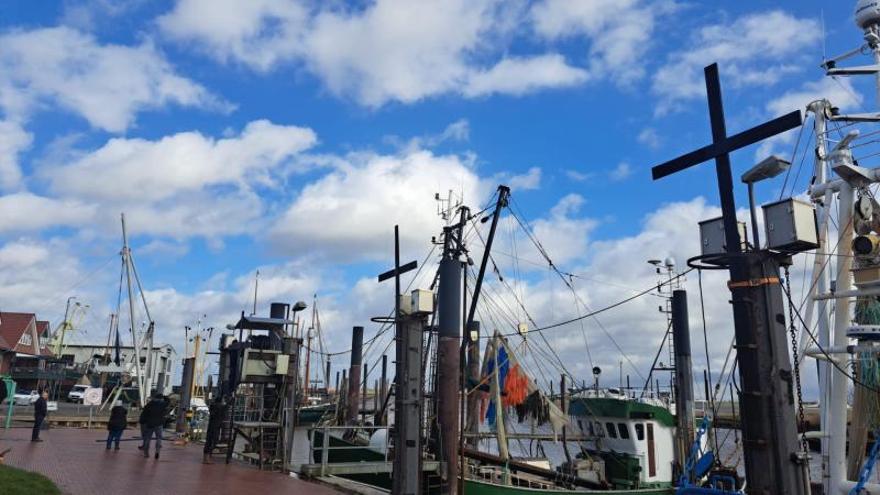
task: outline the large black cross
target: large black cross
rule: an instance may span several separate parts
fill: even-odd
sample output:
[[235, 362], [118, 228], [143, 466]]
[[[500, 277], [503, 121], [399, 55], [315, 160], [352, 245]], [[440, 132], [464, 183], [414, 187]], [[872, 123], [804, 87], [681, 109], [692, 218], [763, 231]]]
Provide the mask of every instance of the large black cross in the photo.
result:
[[720, 196], [727, 249], [729, 253], [741, 253], [741, 242], [736, 222], [736, 211], [729, 153], [736, 150], [802, 125], [801, 111], [795, 111], [732, 136], [727, 136], [717, 64], [712, 64], [704, 68], [713, 143], [652, 168], [653, 179], [657, 180], [714, 158], [716, 163], [716, 172]]
[[395, 278], [395, 313], [394, 318], [396, 322], [400, 317], [400, 310], [399, 306], [400, 300], [400, 275], [417, 268], [417, 261], [412, 261], [400, 267], [399, 225], [395, 225], [394, 230], [394, 238], [395, 264], [393, 269], [383, 273], [378, 276], [378, 283], [393, 277]]

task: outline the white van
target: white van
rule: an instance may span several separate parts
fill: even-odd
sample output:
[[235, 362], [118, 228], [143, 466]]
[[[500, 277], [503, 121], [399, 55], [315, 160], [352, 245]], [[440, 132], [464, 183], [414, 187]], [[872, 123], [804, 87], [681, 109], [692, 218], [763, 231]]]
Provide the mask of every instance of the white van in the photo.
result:
[[67, 395], [67, 402], [82, 403], [84, 392], [91, 386], [85, 385], [74, 385]]

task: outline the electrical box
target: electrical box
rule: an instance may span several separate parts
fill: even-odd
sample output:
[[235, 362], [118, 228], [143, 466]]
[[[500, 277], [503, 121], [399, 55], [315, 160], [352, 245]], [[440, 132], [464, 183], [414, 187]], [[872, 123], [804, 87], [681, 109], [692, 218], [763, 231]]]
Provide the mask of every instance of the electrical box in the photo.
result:
[[399, 297], [399, 307], [402, 315], [407, 315], [411, 314], [412, 310], [412, 297], [408, 295], [401, 294]]
[[799, 252], [811, 250], [818, 247], [818, 232], [815, 210], [812, 204], [792, 198], [768, 204], [763, 206], [767, 244], [770, 249], [787, 252]]
[[411, 314], [428, 314], [433, 313], [434, 307], [434, 295], [432, 291], [418, 289], [411, 292]]
[[[718, 217], [699, 222], [700, 235], [701, 241], [701, 255], [714, 255], [727, 253], [724, 226], [722, 217]], [[737, 222], [737, 226], [742, 248], [745, 251], [747, 238], [746, 233], [746, 227], [744, 222]]]
[[246, 349], [243, 354], [243, 359], [241, 377], [242, 382], [248, 382], [287, 374], [289, 361], [289, 355], [283, 354], [279, 351], [270, 350]]

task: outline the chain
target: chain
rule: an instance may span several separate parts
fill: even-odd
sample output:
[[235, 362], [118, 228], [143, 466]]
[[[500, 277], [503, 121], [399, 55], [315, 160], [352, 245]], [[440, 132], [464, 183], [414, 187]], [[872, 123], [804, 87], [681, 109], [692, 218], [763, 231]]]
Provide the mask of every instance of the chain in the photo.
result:
[[791, 290], [789, 269], [787, 265], [784, 267], [786, 291], [789, 296], [788, 300], [791, 344], [792, 348], [793, 367], [796, 389], [798, 405], [798, 412], [797, 410], [799, 424], [801, 431], [801, 440], [802, 446], [804, 453], [809, 452], [809, 447], [806, 435], [806, 424], [803, 404], [802, 389], [799, 366], [797, 338], [795, 325], [793, 303], [790, 296]]

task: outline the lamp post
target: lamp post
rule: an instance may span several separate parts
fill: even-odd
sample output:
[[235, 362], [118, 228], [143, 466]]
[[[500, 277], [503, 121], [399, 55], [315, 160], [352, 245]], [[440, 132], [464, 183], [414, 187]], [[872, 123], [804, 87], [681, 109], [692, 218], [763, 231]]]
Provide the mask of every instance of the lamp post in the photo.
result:
[[772, 155], [754, 166], [742, 175], [741, 179], [743, 183], [747, 184], [748, 190], [751, 221], [755, 249], [760, 249], [760, 241], [757, 223], [756, 208], [754, 197], [754, 183], [767, 179], [773, 178], [790, 168], [791, 162], [782, 158], [777, 155]]

